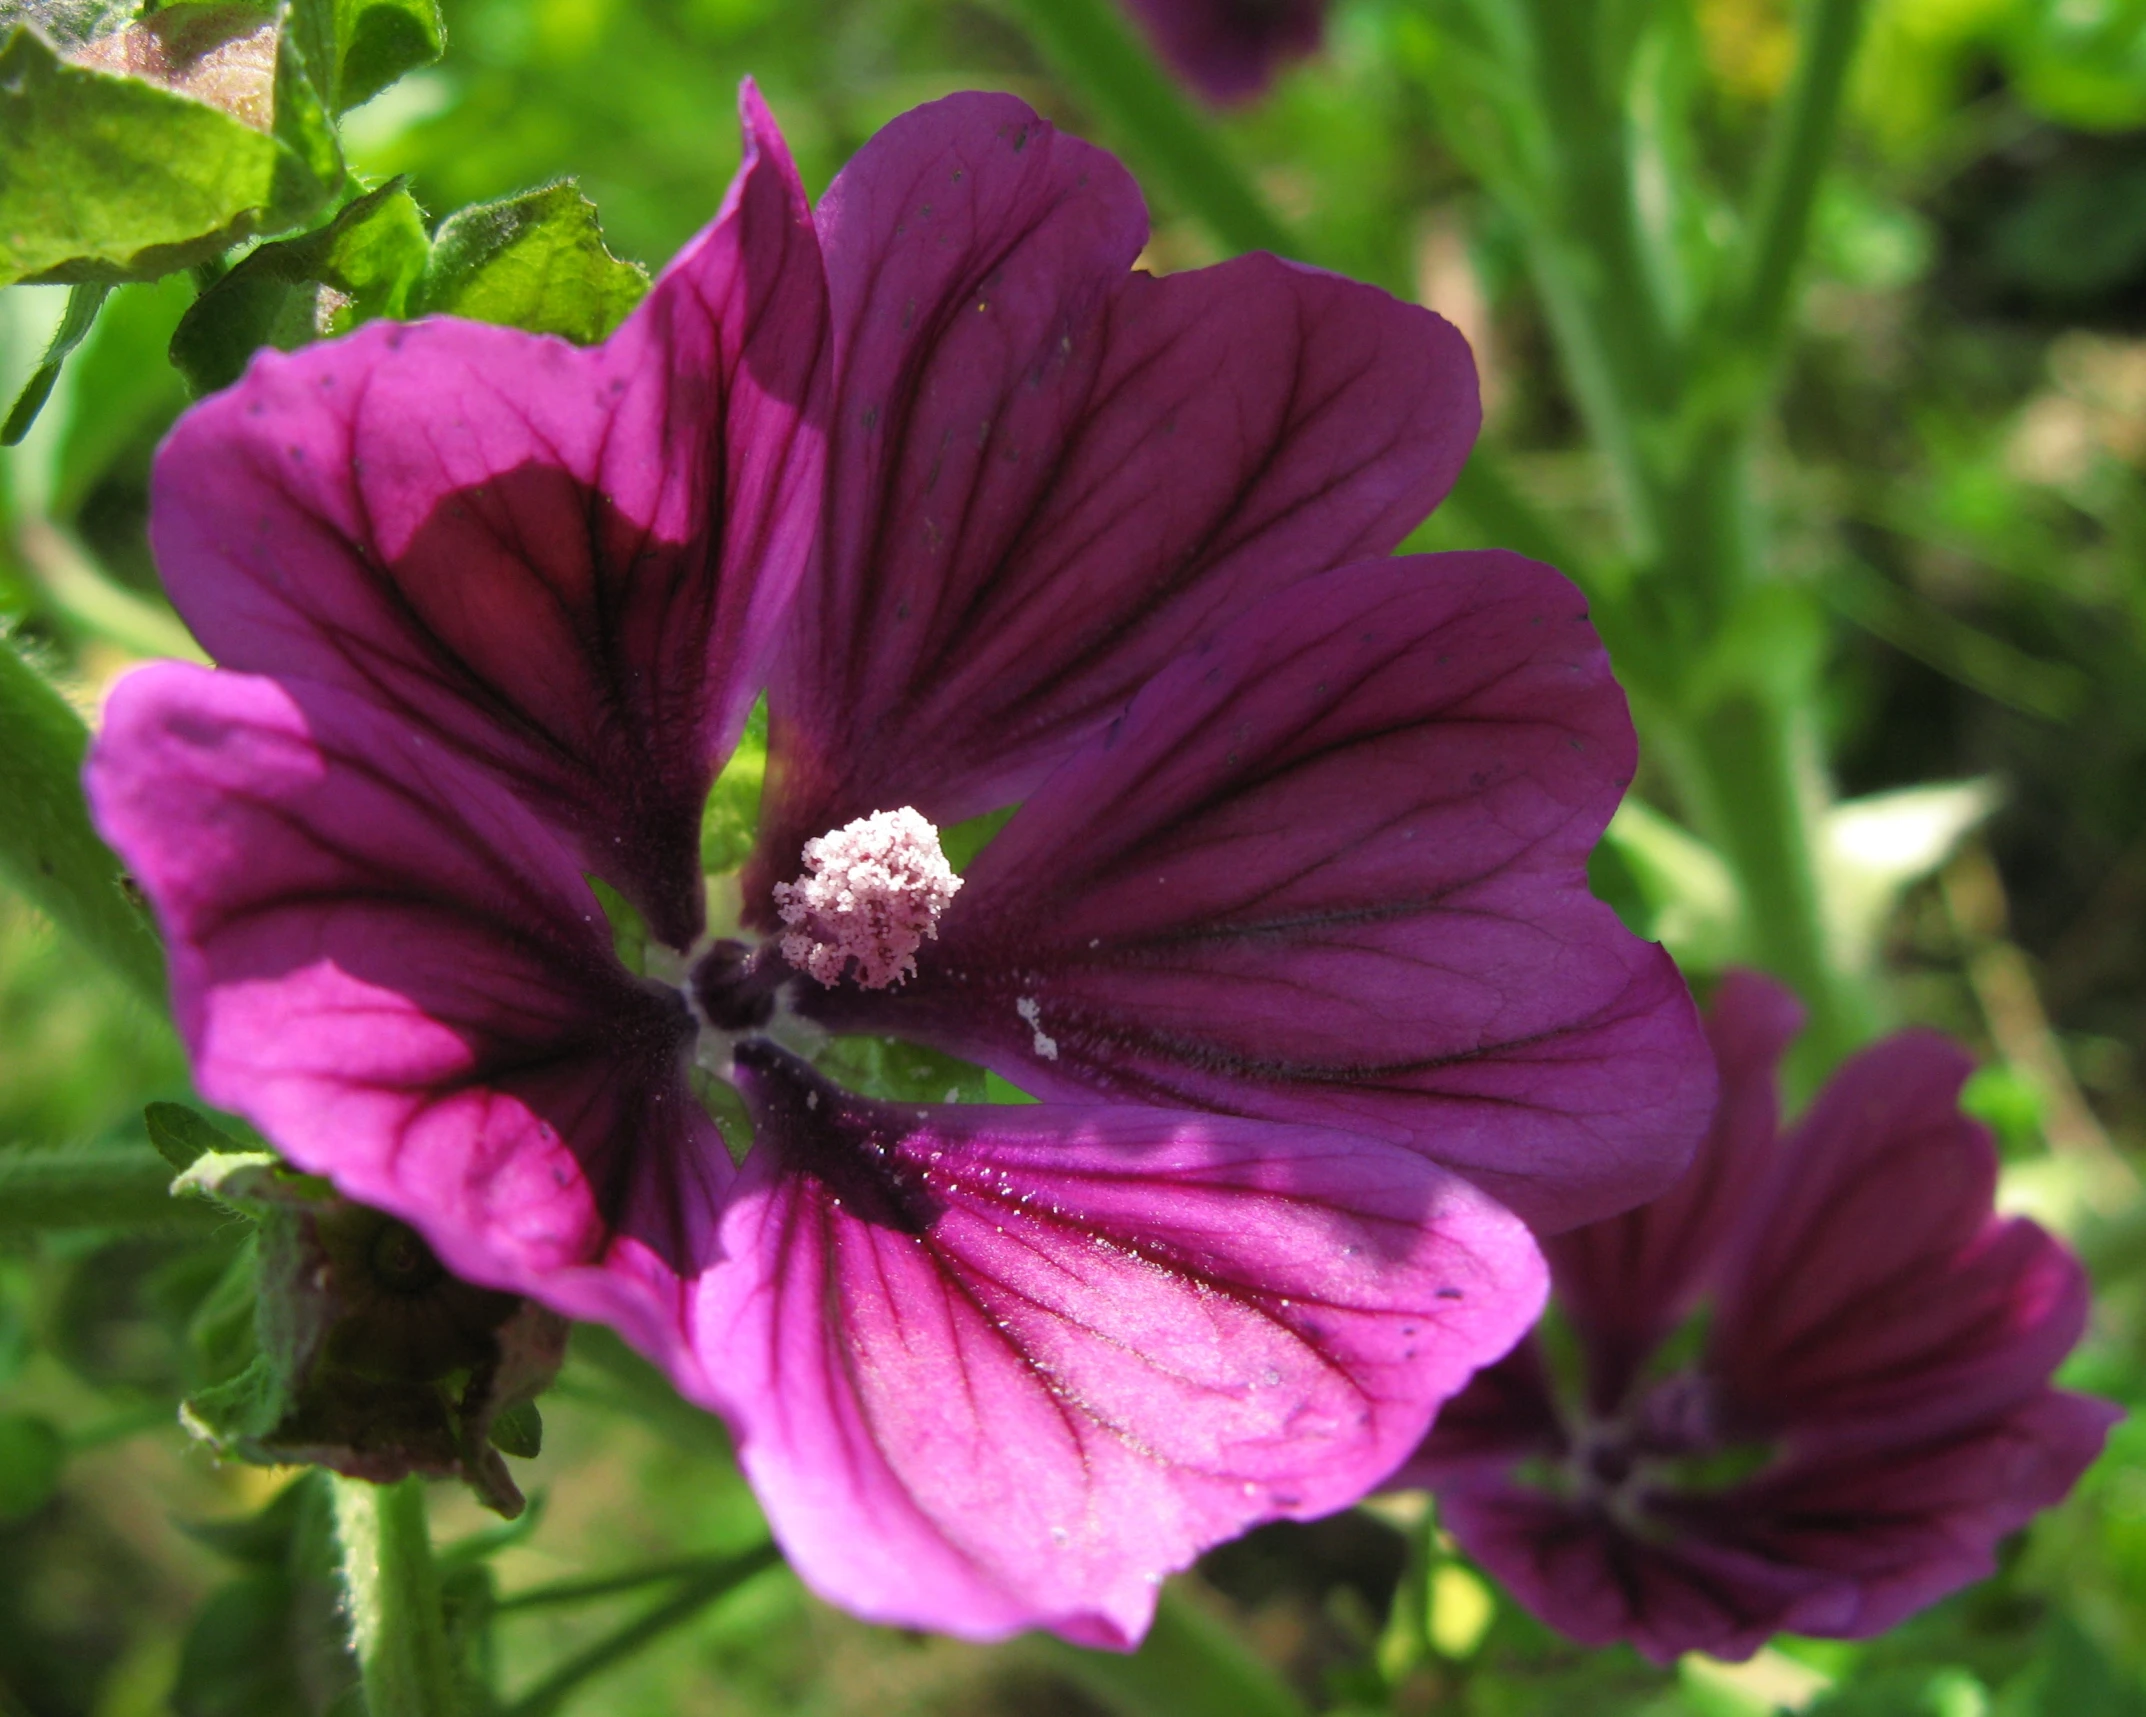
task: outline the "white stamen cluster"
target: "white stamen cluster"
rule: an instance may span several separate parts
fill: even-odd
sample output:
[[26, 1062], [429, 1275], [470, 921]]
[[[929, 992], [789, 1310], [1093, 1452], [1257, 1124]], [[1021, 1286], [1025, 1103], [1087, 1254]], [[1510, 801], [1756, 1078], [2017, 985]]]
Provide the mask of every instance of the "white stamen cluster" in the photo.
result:
[[866, 989], [887, 988], [914, 974], [916, 949], [937, 936], [936, 923], [962, 885], [943, 856], [936, 828], [910, 806], [872, 814], [803, 844], [804, 875], [774, 888], [774, 902], [787, 929], [779, 945], [786, 961], [831, 988], [848, 972]]

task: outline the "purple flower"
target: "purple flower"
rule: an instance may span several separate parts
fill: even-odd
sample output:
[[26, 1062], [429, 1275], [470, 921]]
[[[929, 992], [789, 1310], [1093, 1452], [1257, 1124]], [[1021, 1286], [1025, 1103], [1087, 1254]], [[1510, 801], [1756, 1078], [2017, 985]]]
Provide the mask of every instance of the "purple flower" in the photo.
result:
[[[1476, 428], [1472, 367], [1447, 325], [1370, 289], [1259, 257], [1162, 282], [1130, 272], [1146, 223], [1122, 169], [1001, 97], [958, 97], [899, 120], [865, 148], [812, 215], [767, 113], [747, 94], [748, 159], [722, 213], [601, 348], [438, 319], [267, 356], [176, 428], [155, 471], [153, 535], [173, 598], [223, 667], [141, 669], [115, 689], [88, 778], [100, 822], [157, 905], [201, 1091], [253, 1119], [292, 1161], [414, 1226], [455, 1273], [618, 1328], [728, 1422], [778, 1537], [814, 1587], [868, 1616], [986, 1638], [1035, 1624], [1102, 1645], [1138, 1637], [1163, 1574], [1251, 1522], [1342, 1507], [1390, 1472], [1474, 1369], [1505, 1351], [1538, 1312], [1546, 1279], [1522, 1213], [1578, 1221], [1651, 1194], [1675, 1174], [1712, 1096], [1695, 1018], [1671, 966], [1587, 897], [1582, 865], [1633, 766], [1626, 711], [1571, 587], [1513, 556], [1379, 559], [1451, 483]], [[990, 1064], [1049, 1099], [1038, 1106], [891, 1105], [841, 1090], [808, 1063], [829, 1030], [902, 1034]], [[772, 705], [771, 776], [740, 925], [709, 925], [697, 855], [701, 803], [761, 684]], [[936, 827], [1020, 801], [1024, 808], [957, 879]], [[698, 1079], [730, 1080], [753, 1120], [742, 1168], [694, 1094]], [[639, 909], [652, 939], [634, 970], [590, 888], [597, 877]]]
[[1212, 102], [1227, 103], [1251, 98], [1265, 89], [1281, 61], [1316, 51], [1321, 39], [1329, 0], [1125, 0], [1170, 65]]
[[[2047, 1385], [2084, 1326], [2088, 1287], [2075, 1257], [2034, 1224], [1992, 1214], [1997, 1162], [1988, 1134], [1955, 1106], [1970, 1064], [1958, 1047], [1930, 1031], [1899, 1033], [1846, 1063], [1787, 1137], [1779, 1136], [1777, 1062], [1802, 1021], [1795, 999], [1768, 979], [1736, 973], [1724, 982], [1709, 1020], [1723, 1079], [1717, 1120], [1685, 1179], [1651, 1205], [1547, 1241], [1567, 1343], [1532, 1337], [1453, 1402], [1399, 1481], [1433, 1488], [1443, 1525], [1537, 1615], [1587, 1645], [1626, 1640], [1660, 1663], [1692, 1650], [1740, 1660], [1777, 1632], [1867, 1638], [1994, 1569], [1996, 1541], [2063, 1497], [2098, 1451], [2116, 1408]], [[1696, 1348], [1679, 1332], [1704, 1313]]]

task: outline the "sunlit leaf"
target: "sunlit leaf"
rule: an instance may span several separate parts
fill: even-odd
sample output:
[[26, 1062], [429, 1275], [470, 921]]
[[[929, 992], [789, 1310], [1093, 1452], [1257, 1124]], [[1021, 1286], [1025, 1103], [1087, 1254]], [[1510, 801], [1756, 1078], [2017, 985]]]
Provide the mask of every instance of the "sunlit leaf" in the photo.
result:
[[605, 247], [594, 207], [571, 182], [562, 182], [511, 198], [458, 211], [440, 226], [421, 290], [422, 308], [592, 343], [606, 336], [644, 296], [648, 283], [645, 271], [612, 255]]
[[257, 228], [274, 196], [281, 151], [269, 135], [223, 108], [136, 77], [69, 62], [30, 28], [18, 24], [0, 47], [0, 286], [19, 280], [70, 282], [146, 279], [205, 259]]
[[198, 394], [213, 391], [236, 381], [253, 352], [267, 345], [289, 350], [314, 338], [337, 333], [375, 316], [402, 316], [426, 263], [428, 244], [419, 212], [397, 180], [349, 204], [325, 227], [301, 237], [260, 246], [200, 296], [181, 321], [171, 341], [171, 359]]

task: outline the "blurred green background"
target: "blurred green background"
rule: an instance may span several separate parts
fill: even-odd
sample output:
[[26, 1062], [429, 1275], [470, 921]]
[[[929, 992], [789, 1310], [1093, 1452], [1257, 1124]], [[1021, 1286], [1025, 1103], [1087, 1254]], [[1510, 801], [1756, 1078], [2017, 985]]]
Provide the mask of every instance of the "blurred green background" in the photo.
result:
[[[2135, 1175], [2146, 1123], [2146, 0], [1881, 0], [1857, 70], [1843, 166], [1830, 183], [1785, 406], [1762, 461], [1782, 573], [1826, 615], [1823, 730], [1847, 797], [1936, 782], [1978, 785], [1923, 805], [1925, 860], [1883, 875], [1870, 894], [1885, 1017], [1940, 1024], [1985, 1057], [1971, 1100], [2003, 1138], [2007, 1200], [2068, 1232], [2097, 1273], [2097, 1322], [2063, 1380], [2135, 1404], [2146, 1398], [2146, 1232]], [[172, 1422], [170, 1403], [204, 1363], [201, 1311], [239, 1237], [183, 1211], [159, 1227], [36, 1237], [0, 1212], [0, 1713], [7, 1717], [282, 1717], [348, 1707], [333, 1671], [334, 1618], [292, 1475], [211, 1464]], [[1318, 1708], [1406, 1713], [1839, 1713], [2093, 1717], [2146, 1711], [2146, 1428], [2130, 1420], [2075, 1497], [2011, 1547], [2001, 1575], [1869, 1646], [1784, 1642], [1742, 1670], [1578, 1652], [1536, 1627], [1465, 1568], [1407, 1498], [1310, 1527], [1275, 1526], [1211, 1555], [1177, 1603], [1238, 1630]], [[956, 87], [1005, 88], [1102, 143], [1125, 143], [1035, 51], [1016, 12], [970, 0], [448, 0], [448, 54], [349, 117], [344, 140], [366, 175], [403, 174], [433, 216], [570, 174], [596, 203], [612, 249], [655, 268], [711, 213], [737, 160], [734, 87], [758, 77], [815, 189], [892, 114]], [[1477, 344], [1494, 444], [1525, 491], [1580, 536], [1602, 533], [1610, 504], [1527, 281], [1520, 237], [1473, 181], [1428, 90], [1439, 34], [1411, 0], [1344, 0], [1323, 54], [1221, 125], [1228, 145], [1322, 260], [1433, 304]], [[147, 460], [185, 395], [162, 350], [192, 294], [185, 277], [119, 290], [28, 441], [0, 465], [0, 609], [84, 704], [133, 656], [181, 646], [143, 543]], [[1075, 1714], [1140, 1709], [1094, 1663], [1035, 1641], [988, 1650], [872, 1629], [831, 1612], [778, 1569], [688, 1616], [555, 1707], [574, 1712]], [[488, 1562], [501, 1593], [755, 1544], [765, 1534], [713, 1422], [677, 1407], [611, 1344], [582, 1342], [546, 1408], [547, 1448], [520, 1476], [543, 1506]], [[28, 907], [0, 896], [0, 1151], [30, 1154], [138, 1132], [144, 1101], [187, 1094], [173, 1041]], [[1705, 158], [1682, 165], [1693, 220], [1746, 171], [1793, 58], [1788, 0], [1692, 0], [1683, 37]], [[647, 1604], [642, 1590], [592, 1604], [508, 1603], [496, 1643], [501, 1685], [524, 1693]], [[0, 393], [12, 394], [58, 317], [63, 288], [0, 295]], [[1628, 903], [1703, 974], [1708, 940], [1703, 876]], [[1151, 182], [1156, 270], [1213, 260], [1217, 242]], [[497, 1524], [441, 1490], [435, 1528], [447, 1544]], [[1603, 885], [1629, 894], [1644, 842]], [[203, 1530], [269, 1510], [251, 1531]], [[1470, 540], [1448, 520], [1425, 543]]]

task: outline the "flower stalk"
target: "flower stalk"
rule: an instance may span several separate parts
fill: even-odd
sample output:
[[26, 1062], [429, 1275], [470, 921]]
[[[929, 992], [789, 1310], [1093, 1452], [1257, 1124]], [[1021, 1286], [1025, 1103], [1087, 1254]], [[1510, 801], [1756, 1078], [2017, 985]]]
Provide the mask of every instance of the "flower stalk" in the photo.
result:
[[440, 1583], [432, 1557], [422, 1481], [413, 1477], [385, 1487], [336, 1475], [333, 1482], [336, 1526], [355, 1651], [371, 1717], [459, 1717], [461, 1709], [447, 1643]]

